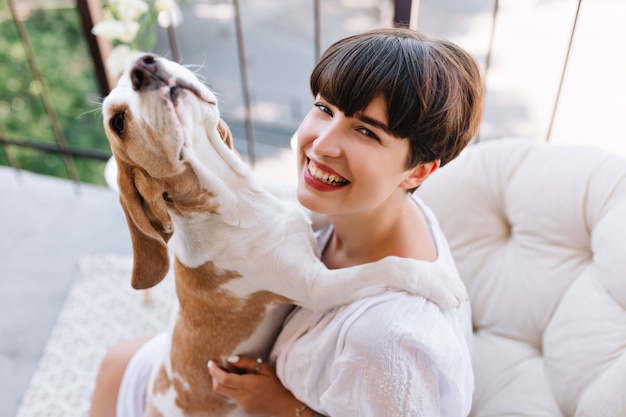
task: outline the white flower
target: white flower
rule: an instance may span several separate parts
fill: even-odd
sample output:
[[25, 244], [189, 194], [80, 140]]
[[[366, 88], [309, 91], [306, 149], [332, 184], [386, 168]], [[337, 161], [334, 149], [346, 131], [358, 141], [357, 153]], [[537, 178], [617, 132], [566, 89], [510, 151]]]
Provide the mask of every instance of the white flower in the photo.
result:
[[154, 5], [155, 9], [155, 10], [159, 12], [164, 11], [170, 12], [178, 10], [178, 6], [175, 0], [156, 0]]
[[134, 40], [140, 28], [139, 23], [134, 21], [120, 21], [112, 19], [107, 19], [101, 21], [92, 28], [92, 33], [96, 36], [100, 36], [111, 41], [115, 40], [119, 40], [125, 43], [129, 43]]
[[149, 6], [147, 2], [143, 0], [109, 0], [109, 4], [115, 15], [119, 19], [125, 21], [134, 21], [138, 19], [149, 10]]
[[[145, 0], [102, 0], [107, 2], [103, 8], [106, 18], [93, 27], [92, 32], [95, 36], [101, 37], [110, 41], [118, 41], [115, 43], [128, 44], [135, 44], [137, 36], [141, 29], [141, 24], [145, 21], [150, 24], [155, 21], [152, 19], [157, 15], [159, 23], [164, 27], [177, 26], [182, 20], [182, 13], [175, 0], [155, 0], [148, 2]], [[149, 32], [137, 41], [151, 45], [154, 41], [153, 33]], [[146, 12], [150, 13], [149, 19], [141, 19]], [[149, 5], [154, 3], [154, 9], [150, 10], [152, 6]], [[150, 49], [150, 46], [147, 47], [143, 46], [139, 48], [145, 48]], [[117, 58], [113, 58], [112, 61], [117, 61]]]
[[182, 21], [182, 13], [176, 1], [174, 0], [155, 0], [155, 9], [158, 13], [157, 19], [160, 26], [166, 28], [170, 26], [178, 26]]
[[116, 79], [120, 77], [124, 72], [134, 61], [138, 57], [143, 54], [143, 52], [131, 49], [128, 45], [122, 44], [113, 48], [107, 57], [106, 64], [107, 69], [110, 75]]

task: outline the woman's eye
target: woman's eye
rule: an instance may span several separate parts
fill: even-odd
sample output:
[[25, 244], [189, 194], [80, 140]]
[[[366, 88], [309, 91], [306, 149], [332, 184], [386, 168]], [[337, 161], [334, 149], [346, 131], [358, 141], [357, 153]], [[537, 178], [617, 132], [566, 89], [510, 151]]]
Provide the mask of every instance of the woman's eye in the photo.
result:
[[332, 116], [332, 112], [331, 111], [326, 105], [319, 103], [315, 103], [315, 107], [316, 107], [323, 112], [327, 114]]
[[119, 135], [123, 134], [124, 126], [125, 126], [124, 113], [116, 113], [112, 118], [110, 122], [110, 125], [113, 130]]
[[357, 130], [363, 135], [376, 140], [379, 141], [381, 141], [380, 140], [377, 135], [367, 128], [362, 127], [358, 129]]

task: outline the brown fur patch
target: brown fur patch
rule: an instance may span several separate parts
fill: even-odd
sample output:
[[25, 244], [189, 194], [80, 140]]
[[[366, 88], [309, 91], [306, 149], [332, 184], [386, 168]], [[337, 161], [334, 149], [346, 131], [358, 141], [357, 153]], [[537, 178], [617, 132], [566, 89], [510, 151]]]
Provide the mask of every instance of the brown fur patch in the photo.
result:
[[170, 177], [162, 179], [151, 179], [152, 184], [151, 187], [157, 188], [160, 192], [160, 198], [164, 199], [168, 206], [182, 216], [194, 213], [209, 213], [216, 214], [219, 207], [215, 199], [215, 193], [210, 190], [203, 189], [199, 184], [198, 177], [189, 164], [185, 162], [185, 169], [180, 174]]
[[144, 413], [143, 417], [165, 417], [164, 415], [151, 404], [147, 404]]
[[211, 378], [206, 368], [208, 360], [218, 360], [225, 355], [229, 355], [240, 343], [250, 337], [264, 316], [268, 304], [288, 302], [285, 298], [266, 291], [253, 294], [247, 299], [242, 299], [224, 290], [220, 290], [220, 286], [231, 280], [241, 278], [237, 272], [220, 270], [212, 262], [208, 262], [197, 268], [189, 268], [177, 261], [175, 267], [176, 286], [180, 304], [180, 313], [173, 333], [171, 357], [173, 372], [184, 376], [185, 382], [190, 388], [188, 392], [179, 382], [174, 382], [178, 394], [177, 405], [183, 409], [194, 413], [228, 405], [224, 397], [213, 392]]
[[153, 392], [156, 394], [164, 394], [168, 390], [169, 390], [172, 384], [170, 379], [168, 378], [165, 366], [162, 365], [160, 368], [155, 380], [153, 387]]
[[222, 119], [220, 118], [219, 123], [218, 121], [217, 129], [220, 136], [224, 142], [230, 149], [234, 149], [232, 135], [229, 127], [226, 122]]

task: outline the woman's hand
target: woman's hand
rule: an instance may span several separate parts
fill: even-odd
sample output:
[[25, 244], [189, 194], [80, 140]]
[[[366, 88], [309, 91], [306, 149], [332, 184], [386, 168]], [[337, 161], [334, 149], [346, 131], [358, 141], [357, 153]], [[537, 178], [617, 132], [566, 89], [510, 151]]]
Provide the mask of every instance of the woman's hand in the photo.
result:
[[228, 363], [242, 373], [233, 373], [223, 370], [211, 360], [208, 365], [210, 373], [213, 379], [213, 388], [216, 392], [229, 397], [234, 400], [240, 409], [246, 413], [260, 416], [293, 417], [295, 413], [295, 409], [302, 406], [302, 402], [296, 399], [291, 392], [286, 389], [279, 380], [273, 367], [249, 357], [234, 357], [228, 358]]

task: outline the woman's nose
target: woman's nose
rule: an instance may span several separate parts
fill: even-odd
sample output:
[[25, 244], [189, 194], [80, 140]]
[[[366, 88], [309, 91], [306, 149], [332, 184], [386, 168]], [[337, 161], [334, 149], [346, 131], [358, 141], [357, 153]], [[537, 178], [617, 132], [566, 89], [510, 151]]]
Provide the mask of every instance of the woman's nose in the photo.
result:
[[339, 127], [332, 124], [329, 124], [319, 131], [317, 137], [313, 140], [312, 148], [316, 155], [323, 156], [336, 157], [340, 156], [342, 152], [341, 143], [341, 135]]

